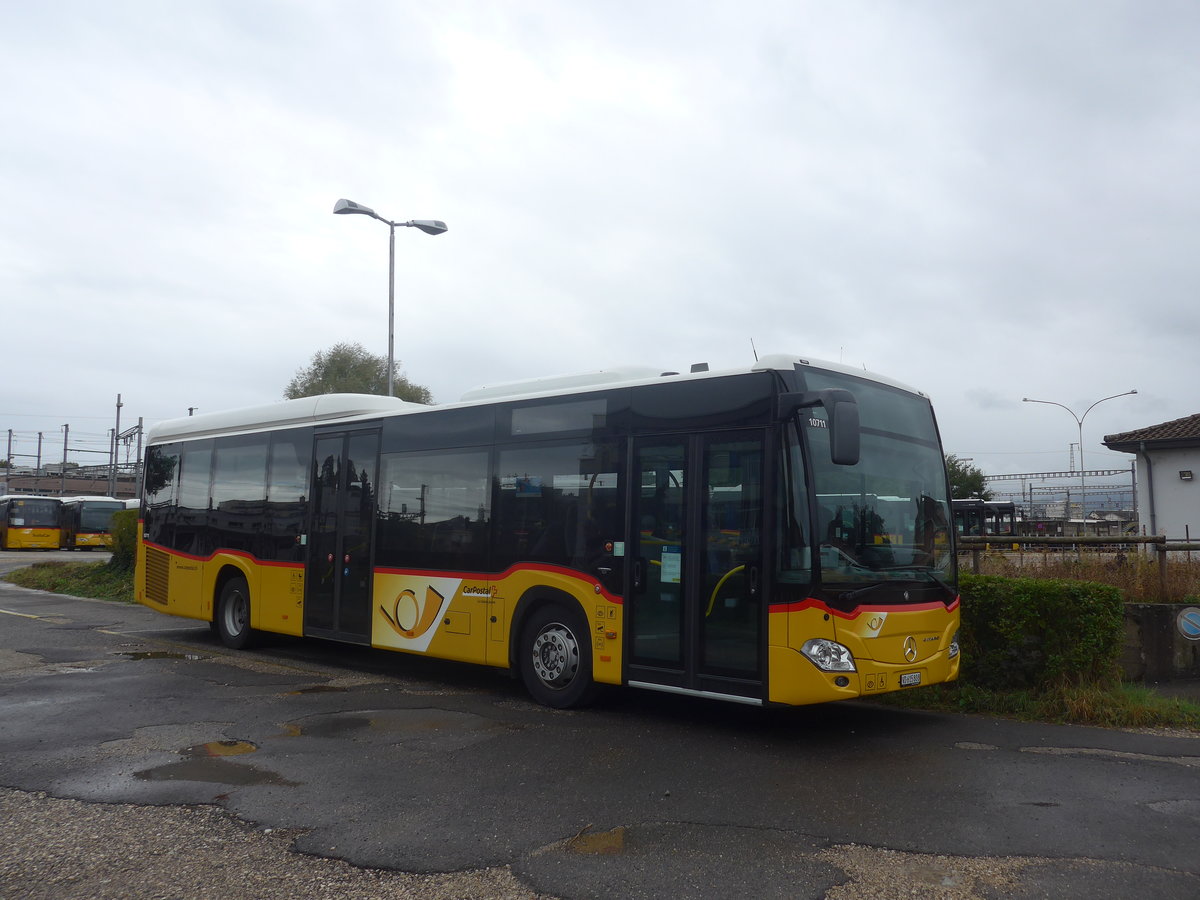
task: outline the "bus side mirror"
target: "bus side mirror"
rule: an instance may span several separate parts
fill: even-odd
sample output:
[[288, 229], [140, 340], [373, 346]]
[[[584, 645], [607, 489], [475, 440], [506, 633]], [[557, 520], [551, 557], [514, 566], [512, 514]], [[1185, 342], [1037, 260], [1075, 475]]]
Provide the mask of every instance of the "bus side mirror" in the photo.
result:
[[780, 419], [791, 418], [802, 409], [820, 406], [826, 408], [830, 435], [830, 455], [833, 464], [850, 466], [858, 464], [860, 457], [860, 423], [857, 403], [852, 393], [841, 388], [818, 391], [782, 393], [779, 397]]

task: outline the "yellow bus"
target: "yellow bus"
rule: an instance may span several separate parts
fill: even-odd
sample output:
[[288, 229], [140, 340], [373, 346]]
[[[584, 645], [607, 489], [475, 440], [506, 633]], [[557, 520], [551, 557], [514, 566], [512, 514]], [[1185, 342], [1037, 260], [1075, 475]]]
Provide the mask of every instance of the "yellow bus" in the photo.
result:
[[0, 495], [0, 550], [58, 549], [61, 541], [62, 505], [59, 498], [27, 495]]
[[500, 667], [521, 678], [536, 701], [559, 708], [584, 704], [600, 685], [622, 685], [757, 705], [804, 704], [868, 696], [957, 678], [959, 610], [948, 484], [934, 413], [927, 396], [888, 379], [829, 363], [777, 355], [731, 371], [620, 369], [483, 387], [448, 405], [424, 406], [372, 395], [328, 395], [162, 422], [147, 435], [136, 587], [138, 601], [162, 612], [208, 622], [228, 647], [243, 648], [265, 632], [314, 637]]
[[111, 497], [71, 497], [63, 499], [62, 548], [67, 549], [112, 549], [112, 518], [115, 513], [126, 508], [125, 502]]

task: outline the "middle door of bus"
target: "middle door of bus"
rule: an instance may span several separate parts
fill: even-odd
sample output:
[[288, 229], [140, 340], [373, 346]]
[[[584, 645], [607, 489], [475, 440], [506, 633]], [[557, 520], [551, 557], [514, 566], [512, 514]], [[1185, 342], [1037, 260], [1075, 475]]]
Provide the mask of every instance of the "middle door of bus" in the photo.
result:
[[628, 597], [630, 634], [628, 682], [755, 699], [762, 698], [762, 561], [764, 435], [761, 430], [639, 438], [635, 443], [632, 492], [631, 581]]
[[376, 489], [380, 436], [377, 430], [324, 432], [315, 435], [310, 511], [304, 618], [304, 634], [362, 643], [370, 643], [373, 561], [372, 528], [377, 504]]

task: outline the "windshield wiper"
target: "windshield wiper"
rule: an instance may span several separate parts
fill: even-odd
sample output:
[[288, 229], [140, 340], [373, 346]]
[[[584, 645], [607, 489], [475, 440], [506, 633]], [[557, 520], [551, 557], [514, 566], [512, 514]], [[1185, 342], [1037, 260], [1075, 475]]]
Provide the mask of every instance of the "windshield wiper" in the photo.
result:
[[848, 601], [853, 600], [862, 595], [883, 586], [884, 582], [875, 582], [851, 591], [844, 592], [838, 595], [838, 601]]
[[927, 576], [933, 582], [948, 592], [953, 592], [951, 587], [937, 572], [932, 566], [918, 565], [894, 565], [896, 566], [882, 567], [875, 571], [902, 572], [906, 571]]

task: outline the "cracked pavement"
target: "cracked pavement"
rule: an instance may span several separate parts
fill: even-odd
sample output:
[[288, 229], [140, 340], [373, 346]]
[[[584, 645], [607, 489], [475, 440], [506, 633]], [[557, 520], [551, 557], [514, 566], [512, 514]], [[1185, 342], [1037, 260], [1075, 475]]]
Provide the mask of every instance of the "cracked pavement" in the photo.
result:
[[220, 647], [203, 623], [172, 619], [146, 609], [34, 592], [0, 586], [0, 784], [0, 837], [8, 848], [0, 868], [0, 896], [213, 896], [214, 880], [246, 885], [252, 865], [256, 896], [296, 896], [296, 872], [340, 896], [532, 897], [892, 897], [1128, 896], [1151, 885], [1156, 897], [1200, 896], [1200, 739], [1190, 734], [1146, 734], [913, 712], [859, 703], [767, 711], [627, 690], [612, 693], [590, 710], [563, 712], [537, 706], [502, 672], [317, 642], [282, 639], [241, 654]]

